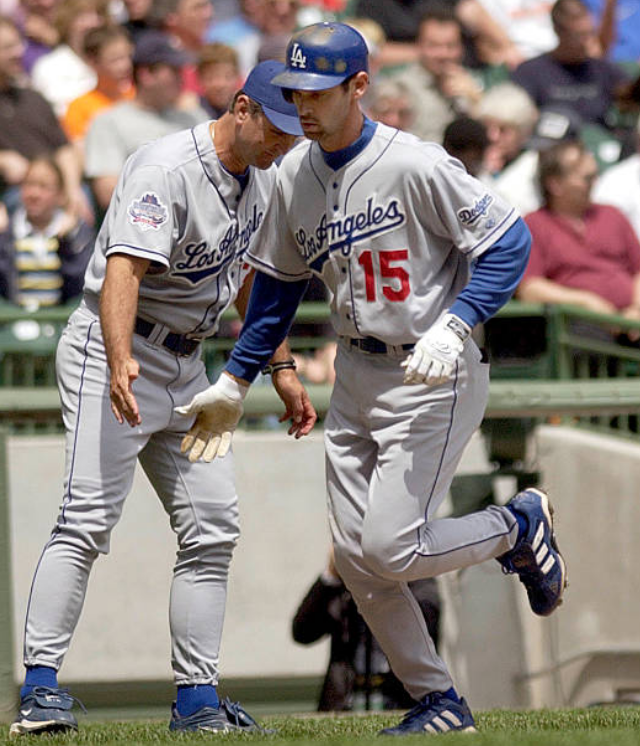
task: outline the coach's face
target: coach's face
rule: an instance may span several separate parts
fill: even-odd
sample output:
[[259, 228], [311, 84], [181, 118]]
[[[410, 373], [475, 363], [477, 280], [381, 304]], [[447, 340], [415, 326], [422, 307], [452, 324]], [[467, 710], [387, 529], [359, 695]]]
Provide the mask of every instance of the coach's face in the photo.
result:
[[235, 115], [241, 124], [237, 140], [237, 147], [242, 159], [246, 165], [254, 166], [260, 169], [267, 169], [279, 158], [291, 149], [296, 139], [294, 135], [287, 134], [272, 124], [262, 111], [245, 96], [238, 98]]
[[292, 90], [291, 95], [298, 112], [300, 123], [306, 137], [312, 140], [317, 140], [326, 151], [331, 152], [347, 147], [355, 140], [360, 133], [362, 122], [362, 117], [358, 102], [366, 90], [368, 82], [367, 72], [359, 72], [343, 83], [335, 87], [319, 91]]

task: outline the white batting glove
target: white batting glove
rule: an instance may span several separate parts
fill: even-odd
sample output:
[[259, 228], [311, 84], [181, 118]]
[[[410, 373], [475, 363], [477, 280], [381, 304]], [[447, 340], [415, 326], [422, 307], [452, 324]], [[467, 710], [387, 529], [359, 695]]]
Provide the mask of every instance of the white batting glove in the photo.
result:
[[429, 386], [435, 386], [450, 380], [456, 362], [464, 347], [464, 343], [471, 331], [470, 327], [463, 321], [455, 315], [447, 313], [418, 340], [412, 353], [401, 364], [405, 369], [404, 384], [425, 384]]
[[181, 453], [189, 452], [189, 461], [194, 462], [201, 458], [206, 462], [210, 462], [216, 457], [222, 458], [226, 455], [230, 447], [233, 433], [243, 413], [243, 401], [249, 388], [223, 373], [215, 384], [195, 395], [189, 405], [175, 408], [175, 412], [183, 416], [196, 415], [195, 423], [184, 437], [181, 444]]

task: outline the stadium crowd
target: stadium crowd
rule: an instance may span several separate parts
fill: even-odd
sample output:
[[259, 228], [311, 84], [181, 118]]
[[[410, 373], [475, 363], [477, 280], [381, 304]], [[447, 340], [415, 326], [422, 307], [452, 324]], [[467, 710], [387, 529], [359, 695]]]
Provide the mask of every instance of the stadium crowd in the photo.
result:
[[[640, 10], [629, 9], [623, 0], [367, 0], [0, 0], [0, 290], [3, 300], [32, 308], [65, 302], [82, 288], [80, 278], [124, 161], [143, 143], [222, 114], [248, 71], [258, 60], [283, 58], [287, 41], [293, 30], [322, 19], [348, 21], [362, 33], [370, 49], [372, 84], [365, 103], [369, 117], [440, 143], [527, 216], [545, 208], [545, 188], [540, 185], [540, 154], [566, 140], [581, 142], [598, 167], [589, 184], [589, 201], [582, 217], [558, 216], [555, 230], [534, 232], [537, 254], [553, 252], [551, 237], [564, 228], [580, 235], [590, 224], [591, 196], [615, 209], [603, 212], [615, 223], [630, 221], [633, 235], [640, 235], [637, 200], [640, 93]], [[590, 243], [593, 251], [615, 258], [616, 248], [606, 244], [612, 232], [605, 226]], [[594, 283], [580, 287], [584, 272], [565, 267], [561, 278], [576, 291], [593, 291]], [[575, 251], [569, 261], [580, 264], [585, 254]], [[635, 281], [635, 266], [629, 270], [629, 284]], [[330, 356], [320, 369], [331, 370]], [[576, 303], [586, 292], [574, 292]]]

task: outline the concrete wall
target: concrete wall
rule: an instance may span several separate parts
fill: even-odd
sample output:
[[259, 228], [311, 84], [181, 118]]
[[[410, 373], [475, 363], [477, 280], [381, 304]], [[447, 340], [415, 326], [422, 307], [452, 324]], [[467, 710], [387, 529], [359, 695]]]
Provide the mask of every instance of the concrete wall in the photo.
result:
[[[568, 562], [570, 586], [563, 607], [549, 619], [538, 619], [530, 612], [523, 589], [515, 578], [504, 578], [495, 562], [442, 578], [445, 607], [444, 652], [459, 688], [476, 708], [582, 704], [640, 691], [640, 600], [636, 568], [640, 562], [638, 530], [640, 523], [640, 446], [560, 427], [541, 427], [533, 442], [537, 464], [556, 507], [560, 543]], [[306, 676], [323, 674], [328, 654], [327, 643], [302, 648], [290, 640], [290, 620], [304, 593], [324, 564], [329, 540], [325, 504], [323, 446], [320, 432], [294, 444], [281, 434], [239, 432], [234, 440], [243, 534], [234, 558], [220, 665], [225, 677]], [[165, 515], [143, 473], [139, 474], [113, 538], [111, 555], [96, 562], [83, 615], [63, 670], [62, 681], [170, 680], [167, 603], [175, 543]], [[8, 439], [9, 482], [15, 630], [14, 655], [17, 678], [21, 677], [21, 640], [25, 608], [33, 570], [53, 522], [61, 496], [63, 446], [60, 437], [20, 438]], [[482, 443], [476, 436], [465, 454], [459, 473], [488, 471]], [[506, 500], [514, 490], [511, 479], [498, 485], [499, 499]]]
[[640, 508], [640, 445], [615, 438], [608, 438], [571, 428], [545, 426], [538, 428], [532, 444], [536, 462], [542, 474], [542, 486], [548, 490], [553, 504], [559, 544], [567, 563], [569, 585], [562, 606], [548, 619], [532, 615], [522, 586], [515, 577], [503, 578], [495, 562], [443, 577], [448, 600], [449, 619], [445, 629], [447, 653], [456, 680], [475, 708], [584, 706], [592, 703], [626, 699], [640, 702], [640, 584], [638, 580]]
[[[288, 441], [283, 434], [237, 434], [234, 440], [242, 529], [232, 568], [220, 667], [226, 677], [321, 673], [327, 660], [324, 644], [304, 650], [290, 640], [290, 621], [306, 590], [324, 565], [329, 539], [325, 502], [322, 434], [314, 434], [298, 442]], [[96, 560], [85, 605], [63, 672], [64, 679], [76, 681], [101, 681], [170, 679], [167, 604], [176, 543], [163, 510], [143, 472], [139, 469], [122, 518], [113, 533], [111, 554]], [[17, 674], [22, 675], [22, 628], [32, 574], [55, 519], [60, 498], [64, 462], [63, 443], [60, 437], [9, 438], [8, 449], [15, 625], [15, 658]]]

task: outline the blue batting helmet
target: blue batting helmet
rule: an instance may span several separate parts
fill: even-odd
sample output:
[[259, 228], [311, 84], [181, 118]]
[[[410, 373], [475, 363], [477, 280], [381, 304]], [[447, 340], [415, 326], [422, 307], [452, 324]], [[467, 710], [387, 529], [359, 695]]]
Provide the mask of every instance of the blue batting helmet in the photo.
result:
[[358, 31], [346, 24], [335, 22], [322, 22], [305, 27], [293, 35], [286, 49], [286, 69], [271, 80], [274, 85], [284, 88], [298, 90], [324, 90], [338, 85], [344, 80], [358, 72], [368, 70], [368, 50], [365, 40]]

